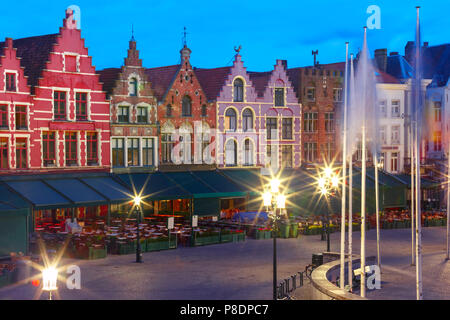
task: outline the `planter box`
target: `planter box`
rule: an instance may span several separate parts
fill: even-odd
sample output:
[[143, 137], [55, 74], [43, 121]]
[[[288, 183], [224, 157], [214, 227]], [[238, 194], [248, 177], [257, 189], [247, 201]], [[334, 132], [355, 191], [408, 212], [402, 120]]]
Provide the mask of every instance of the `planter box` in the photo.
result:
[[254, 238], [258, 240], [263, 239], [265, 239], [265, 233], [266, 231], [264, 230], [260, 231], [262, 230], [255, 229], [254, 230], [253, 235], [254, 233]]
[[[156, 251], [163, 250], [168, 250], [170, 247], [169, 241], [168, 239], [158, 240], [148, 239], [147, 241], [146, 248], [146, 252]], [[171, 244], [175, 243], [175, 249], [176, 247], [176, 239], [174, 239], [173, 242], [171, 240]]]
[[87, 257], [91, 260], [95, 259], [99, 259], [106, 258], [107, 254], [107, 250], [106, 247], [99, 248], [89, 247], [89, 257]]
[[119, 243], [118, 244], [118, 254], [123, 255], [136, 253], [136, 242], [134, 241], [135, 242]]
[[279, 237], [282, 238], [289, 238], [290, 229], [290, 225], [282, 224], [280, 224], [279, 231]]
[[297, 223], [293, 223], [292, 225], [291, 223], [290, 233], [290, 237], [293, 238], [297, 238], [298, 234], [298, 225]]
[[272, 237], [272, 231], [265, 231], [264, 234], [264, 238], [267, 239], [273, 238]]
[[232, 242], [233, 240], [233, 234], [229, 233], [223, 234], [221, 232], [220, 237], [220, 241], [221, 243]]
[[207, 245], [220, 243], [220, 236], [218, 233], [217, 235], [205, 236], [199, 236], [197, 235], [194, 239], [195, 242], [194, 243], [195, 246]]
[[12, 284], [13, 282], [14, 270], [13, 272], [7, 271], [5, 272], [3, 272], [0, 276], [0, 288], [4, 286], [6, 286]]

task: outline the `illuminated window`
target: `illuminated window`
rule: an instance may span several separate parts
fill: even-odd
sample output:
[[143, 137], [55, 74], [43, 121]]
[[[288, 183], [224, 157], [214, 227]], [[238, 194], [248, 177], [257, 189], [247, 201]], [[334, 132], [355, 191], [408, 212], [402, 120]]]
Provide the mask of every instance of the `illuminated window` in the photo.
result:
[[87, 164], [90, 165], [96, 165], [98, 162], [98, 142], [97, 133], [95, 132], [88, 132], [87, 135], [87, 142], [86, 140], [87, 146]]
[[77, 133], [75, 132], [66, 132], [65, 135], [65, 148], [66, 166], [72, 166], [77, 165]]
[[0, 137], [0, 169], [7, 169], [9, 168], [8, 157], [8, 138], [6, 138]]
[[143, 166], [153, 166], [154, 164], [154, 160], [153, 162], [154, 156], [154, 139], [152, 138], [146, 138], [142, 139], [142, 152], [143, 162]]
[[26, 106], [16, 106], [15, 109], [15, 114], [16, 130], [26, 130], [27, 128], [27, 111]]
[[0, 105], [0, 127], [3, 128], [7, 128], [8, 126], [8, 106], [6, 105]]
[[113, 166], [116, 167], [124, 167], [124, 139], [122, 138], [113, 138], [112, 141], [112, 154], [113, 160], [112, 158]]
[[56, 144], [55, 137], [55, 132], [43, 132], [42, 137], [43, 143], [42, 147], [43, 151], [43, 156], [44, 166], [51, 166], [55, 165], [56, 160], [55, 153], [55, 148]]
[[139, 166], [139, 139], [137, 138], [128, 138], [127, 146], [128, 150], [127, 154], [128, 156], [128, 166]]
[[16, 168], [27, 168], [27, 139], [25, 138], [17, 138], [16, 141]]

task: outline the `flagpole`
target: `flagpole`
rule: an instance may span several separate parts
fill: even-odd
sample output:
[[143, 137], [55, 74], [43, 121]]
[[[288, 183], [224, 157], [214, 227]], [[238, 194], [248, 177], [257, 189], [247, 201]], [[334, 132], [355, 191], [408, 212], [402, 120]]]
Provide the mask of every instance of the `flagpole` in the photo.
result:
[[421, 236], [422, 238], [421, 229], [421, 196], [420, 192], [421, 188], [420, 171], [420, 145], [421, 139], [419, 133], [419, 127], [420, 95], [421, 88], [420, 73], [420, 49], [421, 45], [420, 40], [420, 35], [419, 12], [420, 7], [416, 7], [417, 11], [416, 30], [416, 65], [415, 63], [416, 70], [415, 79], [416, 77], [415, 86], [415, 118], [416, 122], [415, 129], [415, 135], [416, 143], [415, 145], [416, 177], [416, 292], [417, 300], [423, 300], [422, 283], [422, 251]]
[[343, 179], [342, 180], [341, 210], [341, 233], [340, 256], [340, 288], [343, 289], [345, 288], [345, 232], [346, 202], [346, 178], [347, 144], [347, 115], [348, 93], [348, 46], [349, 42], [346, 42], [345, 69], [345, 82], [344, 86], [345, 90], [344, 103], [344, 119], [343, 142], [343, 152], [342, 175]]

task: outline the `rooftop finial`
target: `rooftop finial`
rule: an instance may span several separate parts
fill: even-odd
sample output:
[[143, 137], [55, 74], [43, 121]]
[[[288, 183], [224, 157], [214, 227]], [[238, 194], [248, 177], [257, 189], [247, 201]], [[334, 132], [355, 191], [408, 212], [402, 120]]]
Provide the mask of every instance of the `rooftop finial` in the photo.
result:
[[238, 45], [240, 46], [238, 47], [235, 46], [234, 49], [236, 53], [236, 54], [240, 54], [239, 53], [242, 48], [242, 45]]
[[184, 25], [183, 38], [183, 46], [186, 47], [187, 47], [187, 35], [186, 28]]
[[132, 34], [131, 41], [135, 41], [134, 34], [134, 26], [132, 23]]

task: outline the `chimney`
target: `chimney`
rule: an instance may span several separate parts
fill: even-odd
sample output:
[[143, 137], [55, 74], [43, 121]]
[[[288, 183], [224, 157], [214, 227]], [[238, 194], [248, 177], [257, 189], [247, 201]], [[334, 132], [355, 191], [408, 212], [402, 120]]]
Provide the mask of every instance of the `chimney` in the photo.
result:
[[8, 38], [8, 36], [5, 40], [5, 44], [6, 46], [4, 47], [9, 48], [13, 48], [13, 40], [12, 38]]
[[408, 41], [405, 47], [405, 57], [407, 61], [411, 64], [412, 63], [414, 58], [414, 54], [415, 42], [413, 41]]
[[375, 59], [378, 69], [379, 69], [384, 72], [386, 72], [387, 66], [387, 49], [376, 49], [375, 52]]
[[286, 71], [287, 69], [287, 60], [277, 60], [277, 64], [281, 63], [280, 64], [285, 68]]

